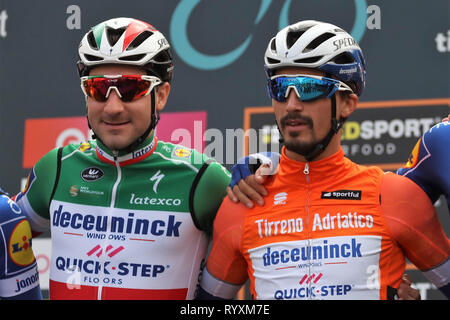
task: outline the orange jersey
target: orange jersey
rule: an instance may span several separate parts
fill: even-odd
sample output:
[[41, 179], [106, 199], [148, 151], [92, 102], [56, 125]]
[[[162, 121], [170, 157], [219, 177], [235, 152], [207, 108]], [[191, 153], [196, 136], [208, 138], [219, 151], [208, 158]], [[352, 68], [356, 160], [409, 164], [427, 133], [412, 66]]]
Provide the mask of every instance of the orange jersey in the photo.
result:
[[[404, 178], [391, 173], [385, 174], [380, 168], [360, 166], [345, 158], [342, 150], [328, 158], [308, 163], [295, 161], [287, 158], [283, 150], [278, 173], [269, 179], [265, 186], [268, 191], [264, 206], [250, 209], [225, 199], [215, 220], [213, 243], [202, 286], [208, 292], [220, 295], [220, 288], [226, 288], [230, 294], [250, 277], [250, 291], [255, 299], [387, 299], [392, 291], [388, 288], [397, 288], [405, 268], [405, 255], [422, 270], [429, 270], [447, 260], [450, 253], [450, 245], [436, 217], [434, 209], [427, 196], [415, 184]], [[421, 219], [411, 219], [416, 215], [421, 215]]]

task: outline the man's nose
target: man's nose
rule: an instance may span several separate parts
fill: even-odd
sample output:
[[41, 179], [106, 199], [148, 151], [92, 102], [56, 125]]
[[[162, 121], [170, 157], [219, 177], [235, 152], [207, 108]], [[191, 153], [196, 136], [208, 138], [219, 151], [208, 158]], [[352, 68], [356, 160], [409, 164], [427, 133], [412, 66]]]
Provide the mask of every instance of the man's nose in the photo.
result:
[[104, 111], [108, 113], [113, 114], [122, 112], [124, 107], [123, 102], [122, 102], [118, 93], [115, 88], [111, 88], [111, 89], [104, 108]]
[[288, 95], [286, 99], [286, 109], [288, 112], [297, 111], [302, 111], [304, 108], [304, 102], [299, 99], [297, 95], [296, 91], [294, 88], [290, 87], [287, 92]]

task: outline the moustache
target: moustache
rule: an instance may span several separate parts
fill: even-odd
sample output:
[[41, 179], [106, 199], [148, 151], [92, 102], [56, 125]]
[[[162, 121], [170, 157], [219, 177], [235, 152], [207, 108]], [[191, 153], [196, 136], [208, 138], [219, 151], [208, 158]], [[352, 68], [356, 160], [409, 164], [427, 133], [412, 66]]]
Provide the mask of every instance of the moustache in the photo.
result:
[[297, 121], [308, 126], [308, 127], [312, 129], [313, 127], [313, 122], [311, 118], [297, 113], [288, 113], [288, 114], [281, 118], [280, 120], [280, 124], [283, 129], [285, 127], [287, 122], [290, 121]]

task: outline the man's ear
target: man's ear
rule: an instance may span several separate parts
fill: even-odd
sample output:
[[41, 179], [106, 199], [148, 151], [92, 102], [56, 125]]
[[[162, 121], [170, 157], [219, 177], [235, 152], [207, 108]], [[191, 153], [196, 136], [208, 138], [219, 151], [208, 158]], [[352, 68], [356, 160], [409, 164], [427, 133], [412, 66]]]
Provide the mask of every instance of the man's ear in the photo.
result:
[[341, 96], [341, 103], [340, 114], [341, 118], [347, 118], [356, 110], [358, 103], [359, 99], [357, 95], [353, 93], [350, 94], [342, 95]]
[[159, 85], [157, 89], [153, 89], [155, 90], [156, 102], [156, 110], [157, 112], [161, 112], [164, 108], [167, 102], [170, 92], [170, 84], [167, 82], [162, 83], [164, 84]]

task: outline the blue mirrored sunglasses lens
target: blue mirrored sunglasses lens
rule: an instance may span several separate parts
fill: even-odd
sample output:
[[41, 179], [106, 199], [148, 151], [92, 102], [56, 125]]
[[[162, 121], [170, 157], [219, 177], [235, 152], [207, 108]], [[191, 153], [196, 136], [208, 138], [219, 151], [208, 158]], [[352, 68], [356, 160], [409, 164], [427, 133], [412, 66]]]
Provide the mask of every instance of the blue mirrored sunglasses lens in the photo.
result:
[[302, 101], [309, 101], [328, 96], [336, 87], [335, 83], [328, 82], [323, 80], [305, 77], [279, 77], [274, 79], [268, 80], [268, 88], [269, 96], [274, 99], [280, 102], [286, 101], [286, 92], [290, 87], [295, 87], [300, 96], [299, 99]]

